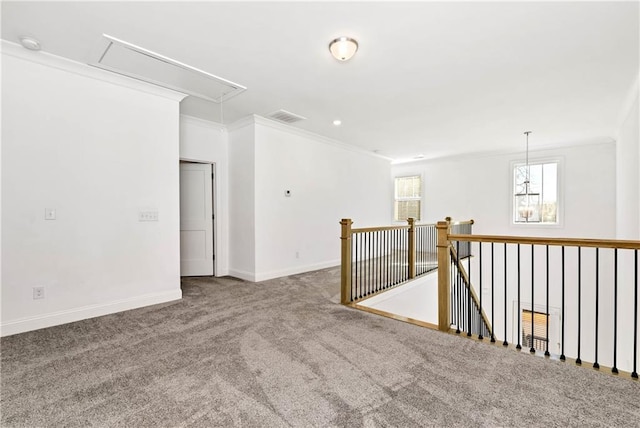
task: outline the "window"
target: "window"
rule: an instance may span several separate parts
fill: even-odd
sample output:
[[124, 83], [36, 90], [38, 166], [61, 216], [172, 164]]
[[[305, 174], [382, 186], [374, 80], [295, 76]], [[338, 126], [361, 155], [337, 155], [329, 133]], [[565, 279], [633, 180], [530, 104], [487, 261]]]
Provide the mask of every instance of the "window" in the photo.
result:
[[394, 215], [395, 221], [406, 221], [410, 216], [420, 221], [421, 215], [421, 176], [410, 176], [406, 177], [395, 177], [395, 192]]
[[547, 334], [546, 334], [548, 318], [548, 314], [539, 312], [526, 310], [522, 309], [522, 347], [532, 348], [540, 350], [546, 350]]
[[527, 164], [515, 164], [513, 168], [513, 187], [514, 191], [513, 208], [513, 222], [519, 224], [527, 223], [542, 224], [559, 224], [558, 203], [558, 161], [544, 163], [530, 163], [527, 169]]

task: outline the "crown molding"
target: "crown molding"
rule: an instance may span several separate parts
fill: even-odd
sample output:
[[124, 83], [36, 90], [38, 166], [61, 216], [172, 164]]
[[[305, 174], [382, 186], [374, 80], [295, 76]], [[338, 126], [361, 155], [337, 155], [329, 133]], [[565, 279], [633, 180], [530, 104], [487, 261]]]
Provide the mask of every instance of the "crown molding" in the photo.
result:
[[[420, 165], [439, 162], [458, 161], [469, 159], [476, 159], [501, 156], [512, 157], [516, 155], [523, 155], [524, 151], [521, 149], [512, 148], [514, 149], [505, 149], [454, 154], [437, 157], [420, 159], [396, 160], [392, 162], [392, 166], [401, 166]], [[561, 151], [565, 149], [573, 149], [581, 147], [594, 146], [600, 145], [605, 146], [615, 144], [615, 140], [610, 137], [600, 137], [582, 141], [575, 141], [563, 144], [549, 144], [541, 145], [529, 150], [529, 153], [540, 156], [555, 156], [552, 152]]]
[[305, 130], [286, 124], [258, 115], [252, 115], [246, 116], [229, 125], [227, 128], [229, 132], [254, 124], [265, 126], [302, 137], [311, 139], [318, 142], [336, 147], [345, 150], [378, 158], [386, 161], [391, 162], [391, 158], [356, 147], [338, 140], [332, 139], [310, 131]]
[[223, 132], [227, 132], [227, 127], [219, 123], [184, 114], [180, 114], [180, 120], [187, 123]]
[[6, 55], [26, 61], [54, 68], [62, 71], [113, 84], [179, 102], [188, 95], [182, 93], [144, 82], [100, 69], [72, 60], [42, 51], [29, 51], [18, 44], [4, 40], [2, 40], [0, 46], [2, 55]]

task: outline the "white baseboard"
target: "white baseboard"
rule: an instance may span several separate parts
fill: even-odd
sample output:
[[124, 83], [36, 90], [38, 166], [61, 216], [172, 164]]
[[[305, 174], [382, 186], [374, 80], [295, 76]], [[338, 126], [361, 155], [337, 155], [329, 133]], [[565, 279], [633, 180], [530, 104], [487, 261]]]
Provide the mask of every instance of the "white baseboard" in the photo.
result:
[[276, 278], [308, 272], [326, 268], [333, 267], [340, 265], [340, 260], [338, 259], [319, 263], [295, 267], [279, 270], [266, 272], [256, 273], [255, 278], [256, 281], [263, 281]]
[[0, 336], [7, 336], [68, 323], [101, 316], [161, 303], [182, 299], [182, 291], [179, 289], [170, 291], [145, 295], [98, 305], [92, 305], [61, 311], [30, 317], [23, 318], [0, 323]]
[[239, 278], [251, 282], [258, 282], [276, 278], [308, 272], [340, 265], [340, 259], [318, 263], [284, 269], [266, 272], [257, 273], [244, 271], [233, 269], [229, 269], [228, 274], [233, 277]]
[[230, 268], [228, 271], [228, 275], [237, 278], [252, 282], [256, 282], [256, 278], [254, 273]]

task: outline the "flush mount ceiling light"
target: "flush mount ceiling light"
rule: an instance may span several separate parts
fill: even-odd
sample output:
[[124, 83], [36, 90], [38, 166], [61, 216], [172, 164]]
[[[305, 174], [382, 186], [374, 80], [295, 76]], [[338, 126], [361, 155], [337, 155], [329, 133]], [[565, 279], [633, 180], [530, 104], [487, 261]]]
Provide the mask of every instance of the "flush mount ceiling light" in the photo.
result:
[[336, 119], [334, 120], [333, 121], [333, 125], [336, 126], [340, 126], [342, 123], [340, 119]]
[[358, 44], [356, 40], [352, 38], [343, 36], [344, 37], [339, 37], [330, 42], [329, 49], [333, 56], [340, 61], [347, 61], [352, 58], [358, 49]]
[[18, 39], [24, 48], [35, 51], [39, 51], [41, 48], [40, 43], [37, 39], [27, 36], [22, 36]]

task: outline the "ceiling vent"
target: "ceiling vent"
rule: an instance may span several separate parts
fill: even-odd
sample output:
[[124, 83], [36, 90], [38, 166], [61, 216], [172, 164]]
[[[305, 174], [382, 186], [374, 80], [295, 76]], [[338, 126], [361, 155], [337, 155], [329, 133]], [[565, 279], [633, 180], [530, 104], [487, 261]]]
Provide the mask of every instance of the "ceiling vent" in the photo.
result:
[[281, 122], [289, 124], [304, 120], [307, 118], [281, 109], [272, 113], [270, 113], [267, 117], [274, 119]]
[[95, 51], [90, 65], [187, 94], [217, 103], [225, 101], [245, 91], [245, 87], [188, 65], [116, 38], [103, 34], [99, 46]]

